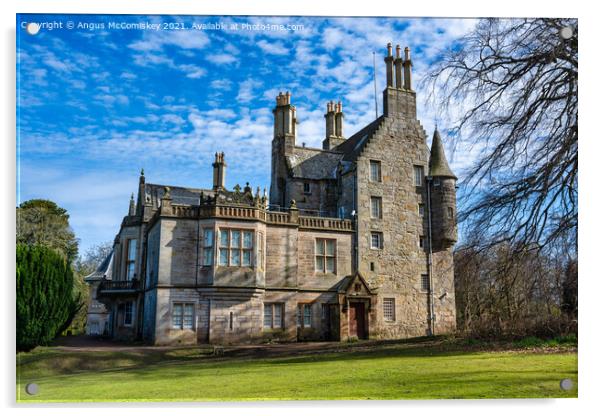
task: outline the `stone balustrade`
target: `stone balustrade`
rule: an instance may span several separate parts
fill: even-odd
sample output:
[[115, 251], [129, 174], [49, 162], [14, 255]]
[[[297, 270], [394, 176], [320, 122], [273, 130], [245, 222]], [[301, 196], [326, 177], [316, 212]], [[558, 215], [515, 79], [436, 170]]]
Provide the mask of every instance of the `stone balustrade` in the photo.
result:
[[292, 225], [307, 229], [313, 229], [343, 231], [354, 231], [353, 221], [347, 219], [331, 218], [315, 216], [299, 215], [298, 211], [294, 212], [267, 211], [260, 207], [228, 205], [194, 206], [171, 204], [168, 206], [164, 206], [155, 212], [151, 222], [156, 221], [160, 216], [167, 217], [202, 219], [207, 218], [223, 218], [260, 221], [268, 224], [281, 225]]

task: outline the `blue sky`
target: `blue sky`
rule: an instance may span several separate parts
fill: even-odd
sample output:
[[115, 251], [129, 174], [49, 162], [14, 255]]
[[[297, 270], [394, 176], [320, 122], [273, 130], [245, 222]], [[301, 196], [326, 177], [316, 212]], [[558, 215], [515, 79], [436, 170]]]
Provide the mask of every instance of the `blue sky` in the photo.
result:
[[[130, 193], [136, 192], [139, 170], [144, 168], [148, 182], [195, 187], [211, 187], [213, 153], [224, 150], [228, 164], [227, 187], [250, 182], [251, 186], [269, 187], [270, 147], [272, 136], [272, 110], [277, 92], [290, 90], [299, 120], [297, 142], [320, 148], [324, 133], [324, 114], [327, 100], [342, 100], [345, 114], [345, 133], [347, 138], [374, 118], [373, 54], [376, 50], [377, 87], [380, 112], [384, 77], [384, 57], [387, 41], [412, 48], [415, 85], [442, 49], [449, 48], [457, 38], [472, 28], [477, 20], [464, 19], [336, 18], [268, 17], [37, 15], [18, 15], [17, 20], [17, 65], [18, 203], [33, 198], [48, 198], [68, 210], [82, 253], [95, 244], [112, 240], [128, 207]], [[196, 25], [214, 23], [225, 24], [226, 30], [163, 30], [109, 29], [109, 22]], [[418, 116], [430, 137], [438, 115], [435, 108], [425, 106], [425, 94], [418, 89]], [[37, 35], [28, 35], [20, 22], [62, 22], [63, 29], [41, 29]], [[299, 29], [274, 31], [243, 29], [242, 23], [296, 25]], [[471, 155], [447, 150], [453, 170], [460, 172], [467, 164]], [[68, 21], [90, 23], [96, 29], [66, 28]]]

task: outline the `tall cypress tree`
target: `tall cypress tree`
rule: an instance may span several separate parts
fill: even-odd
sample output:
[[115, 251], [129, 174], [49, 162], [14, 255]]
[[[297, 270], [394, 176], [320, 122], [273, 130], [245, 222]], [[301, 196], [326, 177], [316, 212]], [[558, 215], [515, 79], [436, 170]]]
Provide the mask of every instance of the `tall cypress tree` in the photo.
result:
[[79, 299], [74, 298], [73, 291], [74, 279], [71, 267], [64, 256], [45, 246], [35, 245], [18, 244], [16, 248], [16, 276], [17, 302], [16, 309], [17, 351], [28, 351], [39, 345], [46, 345], [59, 334], [67, 328], [75, 315], [81, 307]]

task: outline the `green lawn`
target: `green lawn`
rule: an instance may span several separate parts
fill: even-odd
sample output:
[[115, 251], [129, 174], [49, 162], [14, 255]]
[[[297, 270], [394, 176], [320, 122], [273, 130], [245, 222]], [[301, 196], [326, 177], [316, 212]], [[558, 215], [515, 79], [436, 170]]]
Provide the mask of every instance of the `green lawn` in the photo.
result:
[[[221, 401], [270, 400], [351, 400], [486, 398], [530, 398], [577, 397], [577, 353], [489, 352], [468, 352], [419, 345], [387, 344], [360, 351], [351, 350], [291, 357], [255, 358], [210, 357], [195, 348], [181, 348], [168, 351], [110, 352], [65, 352], [52, 347], [39, 349], [17, 357], [17, 401], [22, 402], [129, 401]], [[39, 393], [34, 396], [27, 395], [23, 387], [30, 382], [38, 383]], [[571, 378], [575, 386], [570, 392], [558, 388], [562, 378]]]

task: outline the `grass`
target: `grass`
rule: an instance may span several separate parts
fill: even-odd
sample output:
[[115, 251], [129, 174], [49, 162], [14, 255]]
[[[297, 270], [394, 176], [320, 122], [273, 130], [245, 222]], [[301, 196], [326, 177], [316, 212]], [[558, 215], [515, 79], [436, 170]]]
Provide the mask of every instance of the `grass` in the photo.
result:
[[[284, 357], [212, 357], [197, 348], [176, 348], [169, 350], [135, 350], [124, 352], [63, 351], [54, 347], [39, 348], [29, 353], [18, 355], [17, 398], [20, 402], [189, 401], [306, 400], [355, 400], [490, 398], [538, 398], [577, 397], [577, 354], [573, 352], [542, 353], [519, 351], [482, 352], [431, 344], [391, 343], [368, 346], [361, 341], [350, 346], [342, 346], [340, 351]], [[24, 392], [25, 385], [32, 382], [38, 383], [40, 393], [31, 397]], [[571, 391], [563, 391], [558, 387], [562, 378], [571, 378], [575, 386]]]

